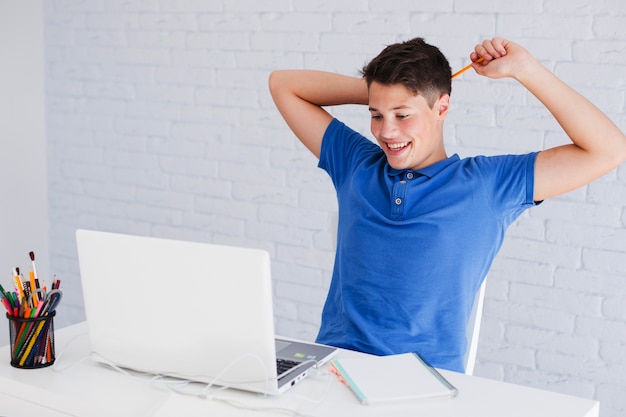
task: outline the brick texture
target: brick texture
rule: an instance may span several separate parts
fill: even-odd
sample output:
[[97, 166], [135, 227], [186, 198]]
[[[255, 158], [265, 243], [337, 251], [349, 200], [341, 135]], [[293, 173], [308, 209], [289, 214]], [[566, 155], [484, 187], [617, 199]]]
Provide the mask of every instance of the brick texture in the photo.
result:
[[[443, 49], [455, 70], [466, 64], [474, 45], [486, 37], [502, 35], [522, 44], [552, 70], [603, 109], [625, 131], [626, 125], [626, 3], [622, 0], [532, 0], [522, 3], [481, 0], [410, 1], [306, 0], [144, 0], [102, 1], [53, 0], [46, 2], [44, 35], [51, 270], [64, 280], [66, 313], [58, 326], [84, 320], [74, 237], [76, 227], [264, 248], [272, 253], [277, 333], [313, 340], [332, 269], [337, 205], [330, 180], [316, 166], [316, 160], [294, 138], [274, 108], [266, 85], [269, 71], [280, 68], [312, 68], [354, 74], [386, 44], [420, 35]], [[600, 400], [602, 417], [626, 415], [626, 302], [626, 166], [592, 184], [550, 201], [524, 214], [511, 228], [489, 276], [476, 374]], [[568, 141], [540, 104], [512, 80], [483, 80], [471, 71], [453, 81], [452, 108], [446, 127], [447, 150], [462, 155], [529, 152]], [[331, 111], [358, 130], [368, 134], [368, 110], [350, 106]]]

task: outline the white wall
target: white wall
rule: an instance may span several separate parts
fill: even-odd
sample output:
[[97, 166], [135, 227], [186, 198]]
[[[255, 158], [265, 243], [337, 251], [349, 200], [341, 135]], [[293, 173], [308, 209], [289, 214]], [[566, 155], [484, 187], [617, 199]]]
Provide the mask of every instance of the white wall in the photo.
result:
[[[2, 201], [0, 212], [0, 284], [8, 290], [13, 288], [11, 275], [13, 268], [18, 267], [27, 278], [31, 267], [29, 252], [33, 251], [35, 255], [37, 274], [45, 279], [51, 276], [48, 261], [48, 226], [45, 134], [44, 129], [44, 78], [43, 11], [42, 2], [38, 0], [20, 1], [0, 0], [0, 197]], [[0, 325], [0, 344], [8, 343], [8, 327]]]
[[[624, 129], [626, 90], [626, 3], [622, 0], [587, 2], [580, 0], [530, 0], [525, 2], [463, 1], [260, 0], [184, 1], [170, 0], [91, 1], [48, 1], [45, 15], [46, 99], [52, 270], [65, 278], [64, 310], [58, 310], [60, 324], [83, 319], [73, 231], [80, 227], [266, 248], [273, 256], [277, 328], [280, 333], [309, 339], [315, 336], [332, 266], [335, 199], [330, 181], [316, 166], [316, 160], [295, 140], [272, 105], [267, 89], [267, 75], [274, 68], [314, 68], [354, 74], [386, 44], [418, 35], [443, 48], [455, 69], [464, 66], [475, 43], [496, 33], [524, 44], [554, 72], [588, 96]], [[616, 417], [626, 413], [626, 281], [626, 170], [624, 166], [591, 185], [532, 209], [512, 226], [489, 279], [476, 374], [602, 400], [602, 417]], [[486, 81], [470, 71], [453, 83], [453, 107], [446, 126], [447, 149], [465, 156], [480, 153], [526, 152], [565, 142], [563, 134], [538, 103], [513, 81]], [[335, 113], [364, 132], [369, 131], [367, 110], [349, 107]]]

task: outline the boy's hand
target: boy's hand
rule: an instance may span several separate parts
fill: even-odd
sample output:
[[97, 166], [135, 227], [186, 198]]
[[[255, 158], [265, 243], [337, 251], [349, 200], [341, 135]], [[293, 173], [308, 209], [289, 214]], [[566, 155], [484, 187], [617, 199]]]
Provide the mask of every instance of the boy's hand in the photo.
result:
[[[475, 46], [475, 51], [470, 54], [470, 58], [474, 63], [473, 67], [478, 74], [491, 78], [499, 78], [508, 77], [517, 78], [524, 70], [528, 69], [528, 65], [534, 61], [533, 57], [528, 52], [528, 51], [519, 45], [502, 38], [493, 38]], [[479, 63], [474, 62], [482, 57], [485, 59]]]

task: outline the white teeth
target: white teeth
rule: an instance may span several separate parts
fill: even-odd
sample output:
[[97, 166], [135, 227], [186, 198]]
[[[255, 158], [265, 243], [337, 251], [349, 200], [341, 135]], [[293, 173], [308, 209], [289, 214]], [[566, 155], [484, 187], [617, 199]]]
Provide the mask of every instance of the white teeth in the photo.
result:
[[388, 143], [387, 146], [392, 150], [398, 150], [403, 148], [407, 146], [408, 144], [408, 142], [404, 142], [402, 143]]

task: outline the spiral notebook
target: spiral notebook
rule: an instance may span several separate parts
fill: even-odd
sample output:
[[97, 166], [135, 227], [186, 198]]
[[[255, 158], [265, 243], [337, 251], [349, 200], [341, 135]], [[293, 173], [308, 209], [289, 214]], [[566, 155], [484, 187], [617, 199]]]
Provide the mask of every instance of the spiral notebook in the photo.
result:
[[382, 356], [375, 356], [371, 355], [331, 360], [331, 371], [339, 376], [340, 380], [351, 389], [361, 403], [365, 405], [432, 398], [451, 398], [457, 396], [458, 390], [435, 369], [428, 365], [417, 355], [413, 353], [407, 353], [398, 355]]

